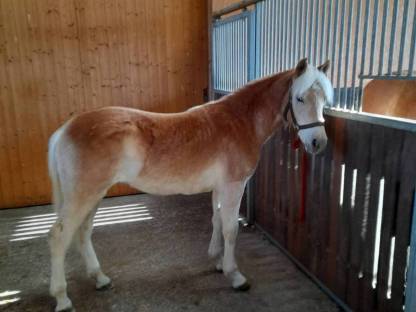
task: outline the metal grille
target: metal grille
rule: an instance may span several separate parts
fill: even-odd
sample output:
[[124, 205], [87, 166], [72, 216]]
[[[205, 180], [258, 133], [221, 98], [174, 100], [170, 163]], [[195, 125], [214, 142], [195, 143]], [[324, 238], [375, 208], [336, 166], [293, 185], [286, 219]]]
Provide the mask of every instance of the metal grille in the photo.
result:
[[248, 40], [249, 32], [249, 11], [237, 16], [216, 22], [213, 29], [213, 85], [215, 92], [230, 92], [240, 87], [248, 82], [249, 50]]
[[[364, 1], [354, 0], [265, 0], [256, 4], [252, 23], [244, 23], [244, 31], [239, 31], [235, 21], [247, 19], [247, 12], [230, 20], [218, 21], [214, 22], [214, 85], [216, 90], [229, 92], [240, 86], [250, 78], [255, 78], [293, 68], [300, 59], [307, 56], [311, 64], [318, 65], [328, 59], [332, 60], [329, 75], [335, 90], [334, 108], [361, 111], [361, 92], [368, 79], [416, 79], [414, 70], [416, 39], [416, 0], [368, 0]], [[255, 69], [253, 77], [249, 77], [247, 70], [251, 65]], [[252, 45], [255, 52], [251, 56], [248, 52]], [[235, 65], [242, 60], [249, 66]], [[239, 72], [233, 69], [240, 68]], [[243, 53], [242, 57], [237, 53]]]

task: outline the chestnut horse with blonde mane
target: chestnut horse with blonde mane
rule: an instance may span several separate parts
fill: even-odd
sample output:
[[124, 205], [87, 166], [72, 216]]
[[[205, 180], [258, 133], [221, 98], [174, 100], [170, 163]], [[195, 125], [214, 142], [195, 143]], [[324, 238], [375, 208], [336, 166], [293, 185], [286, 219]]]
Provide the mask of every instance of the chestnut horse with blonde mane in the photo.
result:
[[222, 270], [235, 289], [244, 290], [249, 288], [248, 282], [238, 269], [234, 253], [238, 227], [238, 218], [240, 203], [247, 181], [253, 174], [257, 164], [262, 146], [287, 118], [298, 130], [299, 136], [308, 152], [317, 153], [325, 147], [327, 139], [324, 127], [323, 110], [325, 103], [332, 101], [333, 91], [331, 84], [325, 75], [329, 61], [315, 69], [304, 59], [293, 69], [252, 82], [222, 99], [192, 108], [184, 112], [171, 114], [153, 113], [130, 108], [110, 107], [84, 113], [69, 120], [52, 135], [49, 144], [48, 162], [53, 188], [54, 202], [58, 218], [48, 234], [51, 253], [51, 277], [50, 292], [57, 300], [56, 311], [72, 310], [72, 304], [67, 295], [64, 262], [66, 252], [73, 238], [77, 241], [89, 275], [95, 278], [97, 290], [108, 287], [112, 281], [102, 271], [91, 241], [93, 219], [99, 202], [113, 184], [123, 182], [152, 194], [191, 194], [212, 191], [213, 211], [213, 231], [208, 252], [210, 256], [218, 259], [217, 269]]

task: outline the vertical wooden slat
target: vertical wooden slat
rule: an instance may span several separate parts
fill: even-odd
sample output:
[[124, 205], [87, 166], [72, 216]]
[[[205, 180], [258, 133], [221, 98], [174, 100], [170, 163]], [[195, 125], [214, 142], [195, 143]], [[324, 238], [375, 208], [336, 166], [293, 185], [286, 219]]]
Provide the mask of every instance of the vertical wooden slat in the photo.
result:
[[382, 168], [384, 160], [384, 132], [385, 128], [378, 126], [371, 126], [371, 134], [372, 138], [370, 148], [370, 191], [367, 218], [366, 228], [363, 246], [363, 256], [362, 263], [363, 277], [360, 281], [361, 299], [360, 298], [361, 306], [358, 310], [365, 311], [371, 311], [375, 309], [376, 303], [376, 292], [372, 285], [373, 279], [373, 269], [377, 218], [379, 197], [380, 181], [382, 177]]
[[[332, 233], [330, 232], [331, 210], [330, 204], [331, 184], [331, 179], [333, 171], [332, 169], [333, 153], [334, 148], [333, 146], [334, 142], [332, 140], [328, 140], [327, 146], [324, 152], [321, 165], [320, 182], [319, 190], [320, 194], [319, 217], [320, 215], [319, 224], [319, 235], [321, 242], [320, 259], [318, 271], [318, 276], [320, 280], [326, 283], [329, 283], [328, 270], [327, 270], [329, 262], [330, 252], [330, 238]], [[331, 136], [334, 130], [334, 122], [328, 122], [326, 126], [326, 130], [328, 137]]]
[[386, 133], [385, 142], [389, 142], [389, 145], [385, 152], [384, 170], [385, 186], [384, 190], [383, 211], [380, 245], [380, 255], [378, 267], [377, 284], [377, 293], [378, 309], [381, 311], [392, 311], [394, 308], [391, 301], [387, 299], [391, 243], [396, 230], [395, 225], [398, 191], [400, 186], [399, 175], [400, 163], [403, 141], [403, 132], [398, 130], [390, 129]]
[[347, 300], [350, 307], [354, 310], [359, 310], [360, 295], [362, 291], [359, 286], [362, 275], [362, 268], [363, 236], [365, 235], [364, 224], [368, 210], [366, 198], [368, 190], [368, 180], [370, 160], [371, 132], [371, 125], [364, 123], [355, 124], [355, 132], [348, 134], [351, 136], [359, 139], [355, 145], [354, 158], [354, 168], [356, 171], [355, 196], [351, 198], [351, 205], [352, 213], [350, 214], [351, 234], [349, 257], [350, 270], [349, 270], [347, 286]]
[[407, 251], [410, 244], [411, 216], [412, 216], [413, 198], [415, 190], [416, 164], [415, 158], [416, 152], [416, 133], [405, 133], [401, 158], [400, 161], [400, 171], [399, 175], [400, 187], [397, 202], [397, 208], [395, 240], [395, 249], [393, 261], [392, 287], [391, 292], [391, 297], [393, 309], [399, 311], [404, 304], [404, 288], [405, 282], [406, 264], [408, 257]]
[[338, 229], [339, 241], [338, 251], [339, 253], [339, 258], [337, 268], [337, 284], [338, 294], [342, 300], [346, 300], [347, 288], [347, 277], [350, 269], [349, 258], [349, 249], [351, 237], [351, 226], [350, 222], [351, 216], [351, 196], [353, 181], [354, 159], [355, 143], [356, 143], [354, 134], [355, 126], [354, 122], [350, 121], [347, 121], [345, 131], [346, 131], [345, 136], [346, 137], [344, 150], [345, 154], [344, 161], [345, 166], [344, 183], [343, 182], [344, 188], [342, 193], [343, 199], [340, 209], [340, 225]]

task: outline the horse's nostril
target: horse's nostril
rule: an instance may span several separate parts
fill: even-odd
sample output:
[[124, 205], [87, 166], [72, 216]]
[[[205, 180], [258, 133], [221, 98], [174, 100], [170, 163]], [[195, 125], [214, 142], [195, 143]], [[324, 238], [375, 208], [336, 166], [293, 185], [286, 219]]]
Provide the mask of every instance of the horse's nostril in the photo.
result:
[[317, 139], [313, 139], [312, 142], [312, 146], [316, 149], [320, 148], [319, 147], [319, 144]]

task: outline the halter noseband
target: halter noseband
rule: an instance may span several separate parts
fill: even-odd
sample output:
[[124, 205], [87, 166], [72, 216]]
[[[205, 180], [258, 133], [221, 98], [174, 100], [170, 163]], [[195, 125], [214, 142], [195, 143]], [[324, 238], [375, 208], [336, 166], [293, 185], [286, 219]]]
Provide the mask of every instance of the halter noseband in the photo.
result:
[[288, 116], [289, 112], [290, 112], [294, 128], [298, 131], [301, 130], [320, 126], [324, 126], [324, 122], [319, 121], [302, 125], [299, 125], [296, 118], [293, 109], [292, 98], [291, 91], [289, 94], [289, 100], [285, 107], [283, 114], [283, 116], [286, 122], [288, 122]]

